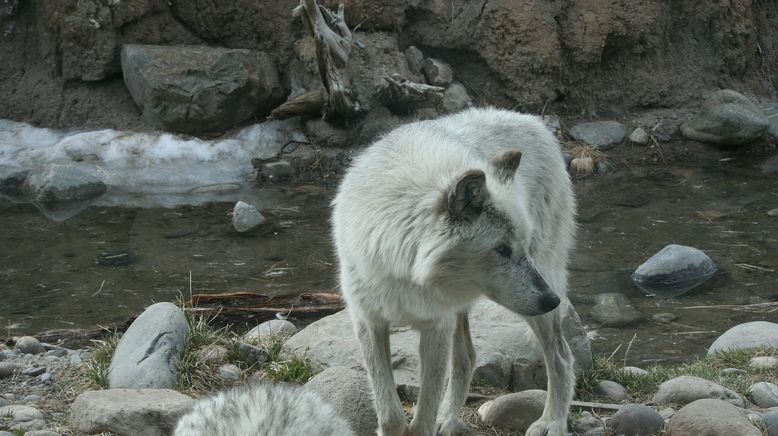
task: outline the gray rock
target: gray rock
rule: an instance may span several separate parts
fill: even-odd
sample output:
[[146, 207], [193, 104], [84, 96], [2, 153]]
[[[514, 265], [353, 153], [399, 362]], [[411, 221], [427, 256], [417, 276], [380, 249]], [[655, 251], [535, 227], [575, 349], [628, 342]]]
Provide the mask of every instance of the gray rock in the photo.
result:
[[716, 273], [717, 267], [705, 253], [693, 247], [672, 244], [665, 247], [638, 267], [631, 276], [635, 284], [642, 290], [648, 294], [653, 294], [666, 298], [675, 297], [683, 294], [706, 281]]
[[11, 405], [10, 401], [2, 397], [0, 397], [0, 407], [3, 407]]
[[649, 371], [647, 371], [641, 368], [632, 366], [626, 366], [622, 368], [622, 371], [627, 374], [634, 376], [644, 376], [649, 375]]
[[118, 344], [109, 369], [108, 379], [110, 388], [175, 388], [177, 367], [188, 339], [189, 331], [188, 323], [182, 310], [172, 303], [157, 303], [148, 307], [130, 326]]
[[774, 323], [765, 321], [753, 321], [734, 326], [718, 337], [710, 347], [707, 354], [710, 356], [720, 351], [732, 350], [749, 349], [763, 347], [778, 347], [778, 323]]
[[226, 362], [228, 357], [228, 350], [220, 345], [210, 344], [200, 349], [197, 353], [197, 360], [200, 362], [211, 365], [222, 364]]
[[597, 122], [588, 122], [576, 124], [569, 132], [574, 139], [581, 142], [595, 147], [601, 150], [608, 150], [621, 143], [624, 139], [626, 135], [626, 129], [623, 124], [615, 121], [599, 121]]
[[233, 364], [227, 364], [219, 367], [217, 371], [220, 378], [225, 384], [232, 384], [240, 380], [242, 373], [240, 368]]
[[778, 208], [774, 209], [772, 209], [769, 211], [767, 213], [768, 216], [774, 217], [778, 216]]
[[14, 166], [0, 165], [0, 194], [15, 198], [23, 196], [23, 192], [22, 188], [25, 180], [29, 173], [29, 170]]
[[41, 419], [43, 419], [43, 414], [35, 407], [24, 405], [11, 405], [9, 406], [0, 407], [0, 417], [6, 416], [11, 418], [12, 421], [18, 422], [31, 421]]
[[44, 383], [48, 383], [51, 382], [52, 378], [52, 374], [49, 372], [45, 372], [39, 376], [39, 380]]
[[340, 416], [346, 420], [356, 435], [374, 435], [377, 427], [377, 418], [373, 403], [371, 386], [364, 372], [342, 367], [330, 367], [309, 380], [304, 387], [304, 389], [313, 391], [337, 410]]
[[580, 413], [572, 424], [572, 429], [575, 434], [585, 434], [591, 431], [604, 430], [604, 424], [602, 420], [586, 410]]
[[16, 357], [16, 356], [21, 353], [18, 353], [12, 350], [3, 350], [0, 354], [2, 354], [3, 355], [5, 359], [12, 359]]
[[659, 411], [659, 415], [666, 421], [667, 420], [674, 415], [675, 411], [676, 410], [671, 407], [667, 407]]
[[42, 419], [35, 419], [31, 420], [21, 420], [23, 421], [13, 420], [11, 421], [8, 426], [11, 430], [17, 431], [17, 435], [20, 433], [26, 435], [30, 431], [40, 430], [46, 427], [46, 422]]
[[43, 374], [47, 371], [45, 367], [32, 367], [23, 371], [23, 375], [24, 374], [28, 376], [38, 376]]
[[[518, 390], [546, 387], [546, 377], [542, 354], [531, 333], [528, 325], [518, 316], [489, 300], [482, 299], [475, 303], [470, 313], [471, 333], [477, 356], [474, 377], [492, 385]], [[287, 340], [283, 347], [283, 354], [305, 355], [313, 366], [321, 369], [333, 366], [342, 366], [354, 369], [362, 368], [362, 355], [347, 311], [342, 311], [313, 323]], [[394, 328], [391, 332], [392, 359], [394, 363], [394, 377], [397, 384], [411, 399], [418, 388], [418, 333], [409, 328]], [[558, 310], [563, 310], [563, 331], [573, 352], [578, 370], [591, 368], [591, 353], [588, 340], [577, 314], [569, 304], [563, 304]]]
[[407, 60], [409, 70], [414, 74], [418, 76], [422, 76], [422, 68], [424, 61], [424, 55], [419, 49], [414, 46], [409, 46], [405, 51], [405, 56]]
[[675, 314], [667, 312], [662, 312], [664, 313], [657, 313], [653, 315], [652, 316], [652, 320], [658, 322], [667, 324], [676, 321], [678, 317]]
[[629, 140], [634, 143], [641, 145], [648, 145], [650, 141], [650, 138], [647, 132], [643, 128], [638, 127], [631, 132], [629, 136]]
[[283, 101], [283, 93], [276, 68], [267, 54], [257, 51], [199, 46], [173, 46], [123, 45], [121, 53], [121, 65], [126, 85], [147, 122], [161, 129], [190, 133], [227, 130], [249, 119], [256, 112], [267, 112]]
[[16, 364], [12, 362], [0, 362], [0, 378], [8, 377], [9, 376], [15, 372], [18, 368], [17, 364]]
[[778, 155], [774, 155], [765, 160], [761, 166], [761, 171], [766, 174], [770, 174], [778, 172]]
[[768, 133], [774, 140], [778, 140], [778, 102], [771, 102], [764, 105], [764, 113], [768, 121], [769, 125], [768, 129]]
[[111, 432], [123, 436], [166, 436], [171, 434], [178, 419], [193, 405], [194, 400], [187, 396], [173, 390], [161, 389], [110, 389], [98, 391], [88, 391], [81, 394], [75, 399], [71, 406], [70, 424], [78, 431], [89, 434], [104, 432]]
[[657, 122], [651, 130], [651, 135], [659, 142], [669, 142], [678, 130], [678, 124], [665, 120]]
[[544, 409], [546, 397], [546, 391], [534, 389], [500, 396], [494, 400], [484, 403], [478, 410], [478, 414], [482, 421], [488, 425], [506, 427], [521, 432], [525, 432], [533, 422], [540, 418]]
[[704, 102], [698, 114], [692, 119], [681, 125], [681, 132], [687, 138], [720, 146], [732, 146], [744, 144], [751, 142], [763, 134], [769, 128], [769, 123], [762, 110], [747, 98], [736, 91], [725, 89], [716, 92]]
[[722, 375], [735, 376], [739, 376], [746, 375], [747, 371], [742, 369], [736, 368], [725, 368], [720, 371], [721, 376]]
[[778, 385], [770, 382], [759, 382], [750, 386], [751, 396], [752, 402], [758, 406], [764, 408], [774, 407], [778, 406]]
[[4, 431], [0, 430], [0, 436], [16, 436], [15, 434], [7, 431]]
[[699, 435], [714, 436], [761, 436], [761, 432], [754, 426], [740, 409], [724, 401], [713, 399], [700, 399], [685, 406], [676, 412], [670, 419], [666, 429], [667, 436], [695, 436]]
[[768, 436], [778, 436], [778, 410], [769, 412], [764, 415], [762, 419], [762, 424], [767, 432]]
[[232, 219], [233, 227], [239, 232], [246, 232], [251, 230], [265, 222], [266, 220], [253, 205], [247, 203], [239, 200], [234, 207]]
[[453, 113], [458, 112], [472, 105], [472, 101], [465, 87], [459, 83], [454, 83], [443, 93], [443, 102], [442, 102], [444, 110], [448, 113]]
[[422, 71], [428, 83], [435, 86], [447, 87], [453, 82], [453, 71], [449, 64], [439, 59], [431, 58], [425, 58], [422, 64]]
[[295, 177], [296, 173], [295, 169], [287, 160], [280, 160], [275, 162], [265, 163], [262, 166], [261, 171], [261, 175], [268, 180], [274, 182], [288, 180]]
[[64, 348], [57, 347], [50, 350], [45, 353], [47, 357], [48, 356], [59, 357], [64, 357], [68, 355], [68, 350]]
[[738, 394], [731, 390], [717, 384], [701, 378], [690, 376], [682, 376], [664, 382], [660, 386], [658, 391], [652, 399], [652, 403], [661, 405], [666, 404], [675, 404], [684, 405], [700, 399], [716, 399], [724, 401], [738, 407], [744, 407], [744, 401]]
[[58, 164], [52, 164], [40, 170], [31, 172], [25, 180], [23, 189], [29, 198], [50, 210], [58, 210], [86, 202], [102, 195], [107, 189], [106, 185], [98, 178], [73, 166]]
[[297, 327], [292, 323], [286, 320], [270, 320], [257, 325], [244, 335], [243, 339], [250, 342], [261, 342], [275, 336], [286, 337], [294, 335], [297, 331]]
[[660, 434], [665, 424], [663, 417], [656, 411], [652, 408], [641, 404], [629, 404], [618, 410], [608, 421], [608, 427], [614, 431], [617, 435], [638, 436], [647, 436]]
[[34, 431], [25, 432], [24, 436], [60, 436], [60, 433], [54, 431], [48, 430], [32, 430]]
[[778, 357], [770, 356], [758, 356], [750, 359], [749, 366], [756, 369], [770, 369], [778, 367]]
[[41, 397], [38, 395], [26, 395], [22, 400], [23, 402], [28, 403], [32, 403], [37, 402], [41, 400]]
[[601, 380], [595, 385], [594, 390], [595, 395], [612, 403], [619, 403], [627, 399], [628, 395], [626, 388], [619, 383], [609, 380]]
[[241, 353], [246, 362], [252, 365], [259, 365], [266, 362], [270, 361], [270, 355], [265, 349], [257, 347], [253, 345], [245, 343], [239, 343], [238, 346]]
[[628, 298], [622, 294], [618, 293], [603, 293], [595, 295], [594, 300], [595, 303], [591, 310], [591, 315], [598, 321], [604, 325], [610, 327], [627, 326], [632, 325], [642, 320], [642, 314], [636, 310]]

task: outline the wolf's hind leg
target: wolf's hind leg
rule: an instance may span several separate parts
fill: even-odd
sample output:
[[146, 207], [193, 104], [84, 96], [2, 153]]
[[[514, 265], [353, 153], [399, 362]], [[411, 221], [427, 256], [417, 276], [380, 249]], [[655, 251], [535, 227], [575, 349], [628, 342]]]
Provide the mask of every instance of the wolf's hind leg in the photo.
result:
[[389, 327], [387, 323], [374, 323], [363, 320], [355, 320], [356, 332], [359, 339], [366, 367], [373, 390], [375, 406], [378, 419], [378, 436], [408, 436], [408, 424], [397, 393], [391, 366], [389, 340]]
[[438, 435], [445, 436], [463, 435], [467, 433], [466, 425], [459, 417], [460, 411], [466, 400], [468, 393], [476, 360], [476, 356], [471, 337], [467, 311], [457, 314], [457, 323], [454, 335], [451, 357], [450, 371], [447, 388], [439, 415]]
[[525, 318], [533, 331], [543, 351], [547, 372], [548, 383], [546, 401], [544, 411], [540, 419], [533, 423], [526, 432], [524, 436], [563, 436], [567, 430], [567, 418], [570, 405], [574, 393], [575, 379], [573, 364], [575, 360], [563, 334], [561, 320], [563, 306], [545, 314]]
[[421, 365], [420, 390], [415, 413], [410, 426], [410, 432], [412, 436], [430, 436], [436, 433], [436, 419], [444, 389], [445, 379], [455, 321], [454, 315], [436, 322], [432, 322], [420, 330], [420, 340], [419, 349]]

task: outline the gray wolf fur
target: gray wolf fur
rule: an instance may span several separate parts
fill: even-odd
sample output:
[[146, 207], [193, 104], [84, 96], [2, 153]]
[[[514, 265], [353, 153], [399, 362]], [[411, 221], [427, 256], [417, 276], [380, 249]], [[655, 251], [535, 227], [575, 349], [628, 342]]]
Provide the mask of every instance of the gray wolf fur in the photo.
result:
[[314, 393], [299, 387], [290, 385], [255, 384], [224, 391], [213, 397], [198, 401], [190, 411], [180, 419], [173, 436], [355, 436], [348, 424], [335, 412], [333, 408]]
[[[420, 436], [460, 434], [465, 428], [458, 415], [467, 395], [475, 360], [466, 309], [482, 295], [525, 317], [543, 349], [548, 375], [548, 393], [543, 416], [528, 429], [527, 436], [563, 436], [574, 385], [573, 356], [561, 332], [560, 311], [553, 309], [566, 300], [568, 255], [573, 243], [575, 204], [570, 181], [558, 143], [542, 121], [536, 117], [493, 109], [472, 109], [435, 120], [410, 123], [387, 134], [359, 155], [345, 177], [333, 202], [333, 234], [340, 265], [340, 284], [358, 336], [373, 390], [380, 435], [391, 436], [407, 435]], [[409, 325], [420, 331], [421, 384], [416, 412], [408, 425], [393, 380], [389, 346], [389, 326], [396, 324]]]

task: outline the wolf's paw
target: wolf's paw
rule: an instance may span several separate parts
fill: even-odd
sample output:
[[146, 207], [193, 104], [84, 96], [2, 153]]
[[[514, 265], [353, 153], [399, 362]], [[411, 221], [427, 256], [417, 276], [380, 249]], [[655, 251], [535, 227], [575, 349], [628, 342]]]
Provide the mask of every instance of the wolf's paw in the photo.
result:
[[542, 419], [534, 422], [525, 433], [525, 436], [564, 436], [567, 431], [566, 421], [550, 421]]
[[467, 427], [464, 422], [460, 419], [457, 418], [452, 420], [439, 421], [437, 435], [440, 436], [460, 436], [467, 435], [468, 433]]

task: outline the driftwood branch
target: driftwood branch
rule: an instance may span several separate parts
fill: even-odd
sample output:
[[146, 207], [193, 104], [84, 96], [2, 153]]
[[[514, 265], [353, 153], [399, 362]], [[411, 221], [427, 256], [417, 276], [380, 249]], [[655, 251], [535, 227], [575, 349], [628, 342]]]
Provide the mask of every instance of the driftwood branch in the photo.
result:
[[343, 70], [348, 62], [353, 43], [353, 37], [345, 22], [344, 9], [343, 3], [339, 6], [338, 12], [334, 13], [325, 7], [317, 4], [316, 0], [301, 0], [299, 5], [293, 10], [293, 15], [301, 17], [304, 25], [314, 40], [316, 49], [317, 63], [322, 82], [327, 92], [327, 96], [324, 114], [352, 115], [360, 111], [359, 104], [348, 84], [347, 76]]
[[341, 295], [336, 293], [305, 293], [290, 295], [280, 295], [274, 296], [249, 292], [231, 292], [233, 293], [210, 294], [196, 294], [191, 297], [190, 303], [192, 314], [205, 315], [210, 318], [216, 317], [231, 322], [243, 319], [250, 318], [254, 321], [261, 321], [275, 319], [277, 314], [293, 317], [304, 318], [320, 318], [342, 310], [344, 305]]
[[319, 88], [318, 89], [304, 93], [290, 99], [273, 110], [268, 118], [271, 119], [280, 120], [302, 115], [306, 115], [320, 112], [326, 101], [325, 89]]
[[377, 96], [380, 101], [389, 108], [409, 110], [414, 108], [433, 107], [439, 106], [442, 102], [445, 89], [441, 87], [412, 82], [399, 75], [395, 75], [391, 77], [385, 77], [383, 85], [379, 90]]

